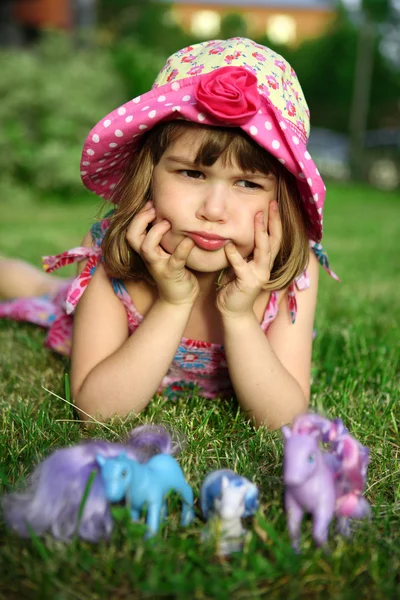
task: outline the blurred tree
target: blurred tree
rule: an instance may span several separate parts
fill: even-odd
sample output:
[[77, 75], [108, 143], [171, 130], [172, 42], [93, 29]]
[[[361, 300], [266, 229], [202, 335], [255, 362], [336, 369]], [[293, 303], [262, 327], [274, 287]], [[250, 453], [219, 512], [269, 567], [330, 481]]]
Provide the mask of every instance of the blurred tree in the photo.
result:
[[362, 0], [361, 3], [362, 11], [366, 20], [376, 25], [387, 21], [391, 14], [392, 10], [392, 4], [391, 0]]
[[363, 164], [363, 155], [364, 141], [367, 125], [370, 102], [372, 79], [376, 54], [375, 50], [379, 34], [379, 25], [389, 20], [392, 10], [391, 0], [362, 0], [361, 4], [360, 23], [356, 60], [352, 102], [351, 106], [349, 127], [350, 135], [350, 157], [353, 178], [362, 178], [364, 169]]
[[16, 23], [13, 12], [14, 6], [14, 0], [0, 0], [0, 46], [4, 47], [21, 45], [23, 37], [19, 25]]
[[193, 37], [186, 34], [171, 18], [171, 6], [165, 3], [161, 3], [150, 0], [99, 0], [98, 12], [99, 16], [99, 22], [103, 28], [111, 34], [112, 46], [121, 42], [131, 41], [141, 44], [166, 57], [175, 52], [178, 48], [186, 46], [193, 42]]
[[170, 5], [149, 0], [98, 0], [98, 15], [99, 23], [115, 66], [124, 83], [127, 97], [132, 98], [150, 89], [158, 72], [164, 64], [167, 57], [178, 49], [189, 45], [193, 41], [193, 37], [184, 33], [171, 17], [171, 9]]
[[133, 98], [150, 90], [157, 75], [160, 70], [165, 63], [166, 55], [161, 53], [156, 52], [129, 38], [124, 38], [117, 43], [112, 45], [110, 52], [115, 68], [120, 76], [125, 89], [125, 99]]
[[[293, 66], [297, 73], [310, 108], [313, 125], [348, 133], [349, 127], [349, 116], [353, 97], [359, 29], [358, 24], [351, 21], [343, 6], [338, 12], [336, 20], [330, 27], [326, 34], [320, 38], [307, 40], [297, 47], [278, 46], [272, 43], [266, 37], [257, 39], [261, 43], [269, 45], [284, 56]], [[368, 127], [373, 128], [393, 124], [398, 120], [398, 101], [400, 94], [400, 69], [384, 57], [379, 50], [380, 34], [374, 41], [373, 50], [374, 61], [373, 80], [370, 97], [371, 101], [368, 117]]]
[[347, 130], [348, 124], [348, 114], [351, 101], [351, 93], [356, 52], [357, 38], [356, 30], [344, 12], [339, 12], [335, 21], [325, 35], [315, 39], [305, 40], [299, 47], [283, 49], [283, 54], [294, 67], [301, 83], [311, 112], [313, 124], [343, 131]]
[[123, 87], [107, 52], [97, 48], [77, 48], [71, 36], [58, 33], [46, 33], [34, 49], [9, 49], [0, 51], [0, 121], [2, 125], [0, 130], [0, 201], [8, 202], [10, 198], [25, 198], [58, 196], [68, 199], [82, 193], [83, 188], [79, 178], [79, 166], [83, 142], [88, 132], [101, 117], [123, 102], [125, 98]]
[[221, 21], [220, 34], [221, 39], [226, 39], [234, 37], [248, 37], [248, 28], [247, 23], [245, 19], [242, 15], [235, 13], [227, 13]]
[[98, 15], [99, 23], [105, 35], [103, 35], [116, 68], [125, 86], [126, 96], [132, 98], [150, 89], [158, 72], [165, 62], [166, 58], [178, 49], [189, 45], [193, 40], [192, 36], [188, 36], [171, 18], [171, 8], [168, 4], [155, 2], [151, 0], [98, 0]]

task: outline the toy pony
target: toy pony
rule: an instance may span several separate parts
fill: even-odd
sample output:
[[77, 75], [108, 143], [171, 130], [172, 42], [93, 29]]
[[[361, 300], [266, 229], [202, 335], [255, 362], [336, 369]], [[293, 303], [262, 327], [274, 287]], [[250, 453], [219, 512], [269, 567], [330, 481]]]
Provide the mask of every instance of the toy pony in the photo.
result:
[[147, 504], [147, 516], [146, 523], [149, 529], [146, 538], [154, 534], [159, 530], [160, 519], [165, 513], [165, 496], [171, 489], [177, 492], [182, 496], [183, 504], [181, 518], [181, 525], [186, 526], [194, 519], [193, 502], [193, 493], [191, 487], [186, 483], [183, 472], [176, 460], [168, 454], [160, 454], [153, 456], [146, 464], [141, 464], [136, 460], [128, 457], [124, 451], [117, 456], [107, 458], [100, 453], [95, 457], [99, 465], [105, 488], [105, 496], [111, 503], [120, 502], [125, 496], [130, 506], [131, 517], [135, 521], [139, 519], [143, 507]]
[[204, 518], [210, 521], [208, 528], [202, 535], [203, 540], [213, 537], [217, 539], [217, 554], [226, 555], [241, 549], [243, 544], [243, 538], [246, 532], [242, 525], [241, 519], [254, 514], [258, 507], [258, 490], [254, 484], [245, 478], [228, 469], [215, 470], [207, 475], [202, 484], [200, 495], [201, 507]]
[[[300, 528], [304, 512], [311, 513], [313, 520], [313, 537], [318, 546], [327, 543], [330, 522], [336, 516], [339, 533], [346, 536], [350, 534], [349, 518], [359, 519], [370, 516], [371, 510], [368, 502], [362, 495], [364, 489], [369, 458], [369, 449], [363, 446], [350, 435], [340, 419], [330, 420], [315, 414], [306, 414], [296, 418], [291, 429], [287, 427], [282, 428], [284, 439], [284, 461], [283, 476], [285, 488], [285, 506], [288, 516], [288, 526], [293, 548], [299, 550]], [[326, 445], [327, 449], [323, 449], [320, 445]]]
[[[30, 476], [26, 490], [9, 493], [2, 499], [2, 506], [6, 523], [23, 537], [28, 537], [31, 530], [39, 536], [49, 531], [56, 539], [65, 541], [77, 535], [83, 539], [93, 542], [110, 536], [113, 526], [113, 522], [107, 497], [107, 487], [100, 472], [100, 463], [123, 456], [138, 463], [149, 463], [153, 456], [162, 453], [164, 461], [178, 450], [178, 446], [172, 439], [169, 433], [161, 426], [147, 425], [135, 428], [123, 443], [115, 443], [102, 440], [88, 440], [73, 446], [56, 450], [40, 463]], [[190, 517], [186, 510], [184, 522]], [[136, 485], [140, 487], [143, 481], [139, 481]]]

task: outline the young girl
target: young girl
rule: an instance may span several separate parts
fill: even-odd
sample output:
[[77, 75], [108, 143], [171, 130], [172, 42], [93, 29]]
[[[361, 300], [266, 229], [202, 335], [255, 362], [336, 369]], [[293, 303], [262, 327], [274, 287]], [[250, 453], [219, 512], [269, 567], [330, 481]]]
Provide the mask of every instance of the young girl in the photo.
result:
[[[93, 227], [81, 246], [56, 257], [44, 257], [47, 272], [75, 261], [87, 261], [75, 281], [52, 280], [20, 263], [3, 261], [0, 270], [5, 296], [31, 296], [39, 291], [46, 296], [3, 303], [0, 316], [28, 320], [50, 327], [47, 345], [72, 357], [71, 386], [76, 407], [101, 419], [141, 411], [158, 391], [169, 397], [197, 386], [200, 395], [209, 398], [235, 396], [246, 415], [256, 424], [276, 429], [306, 410], [309, 401], [312, 336], [318, 281], [318, 260], [330, 272], [320, 242], [325, 187], [306, 147], [309, 128], [309, 111], [292, 67], [277, 53], [246, 38], [202, 42], [171, 55], [151, 91], [124, 104], [100, 121], [88, 135], [83, 151], [81, 175], [86, 187], [115, 204], [115, 209]], [[74, 319], [71, 351], [72, 312]]]

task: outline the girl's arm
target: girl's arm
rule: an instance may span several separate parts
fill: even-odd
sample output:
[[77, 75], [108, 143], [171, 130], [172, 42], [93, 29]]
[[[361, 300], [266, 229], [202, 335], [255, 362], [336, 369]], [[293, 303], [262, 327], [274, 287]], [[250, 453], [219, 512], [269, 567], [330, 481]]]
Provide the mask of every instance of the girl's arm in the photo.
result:
[[291, 323], [289, 311], [285, 309], [285, 298], [282, 299], [281, 308], [277, 317], [265, 334], [262, 330], [254, 314], [232, 316], [222, 315], [225, 349], [231, 380], [241, 407], [256, 425], [266, 425], [273, 430], [289, 422], [298, 414], [306, 411], [309, 402], [312, 337], [318, 285], [318, 262], [311, 252], [308, 271], [311, 283], [309, 288], [297, 294], [298, 313], [295, 324]]
[[126, 312], [121, 302], [116, 296], [102, 265], [100, 263], [76, 309], [74, 320], [71, 379], [72, 394], [76, 406], [90, 415], [100, 419], [105, 419], [115, 414], [126, 415], [131, 411], [140, 412], [148, 403], [157, 390], [171, 363], [182, 336], [191, 311], [191, 304], [173, 304], [160, 300], [156, 301], [135, 333], [129, 337]]
[[140, 412], [148, 403], [157, 390], [173, 359], [181, 339], [199, 290], [197, 279], [185, 267], [188, 256], [194, 245], [191, 239], [185, 238], [179, 243], [171, 256], [159, 246], [163, 236], [171, 225], [166, 221], [160, 222], [147, 231], [148, 225], [155, 219], [155, 212], [150, 201], [132, 220], [126, 234], [127, 240], [134, 250], [142, 257], [158, 288], [158, 297], [138, 328], [130, 338], [125, 308], [114, 293], [110, 282], [102, 265], [98, 267], [79, 303], [75, 315], [72, 354], [72, 392], [77, 407], [92, 415], [105, 419], [114, 414], [125, 415], [131, 411]]

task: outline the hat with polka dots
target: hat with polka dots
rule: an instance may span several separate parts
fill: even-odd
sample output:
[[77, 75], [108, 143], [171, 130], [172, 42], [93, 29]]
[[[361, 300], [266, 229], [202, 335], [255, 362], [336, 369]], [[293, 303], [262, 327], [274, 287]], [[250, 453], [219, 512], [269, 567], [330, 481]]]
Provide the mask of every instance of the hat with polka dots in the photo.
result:
[[226, 40], [213, 40], [186, 47], [171, 56], [157, 77], [150, 91], [127, 102], [102, 119], [89, 133], [83, 149], [81, 164], [82, 179], [87, 188], [103, 198], [118, 202], [113, 192], [138, 144], [141, 135], [161, 121], [180, 119], [210, 126], [226, 126], [239, 127], [284, 165], [296, 177], [299, 190], [309, 217], [309, 237], [318, 243], [322, 236], [322, 215], [325, 196], [325, 186], [307, 148], [309, 129], [309, 111], [296, 74], [284, 58], [270, 49], [245, 38], [234, 38]]

